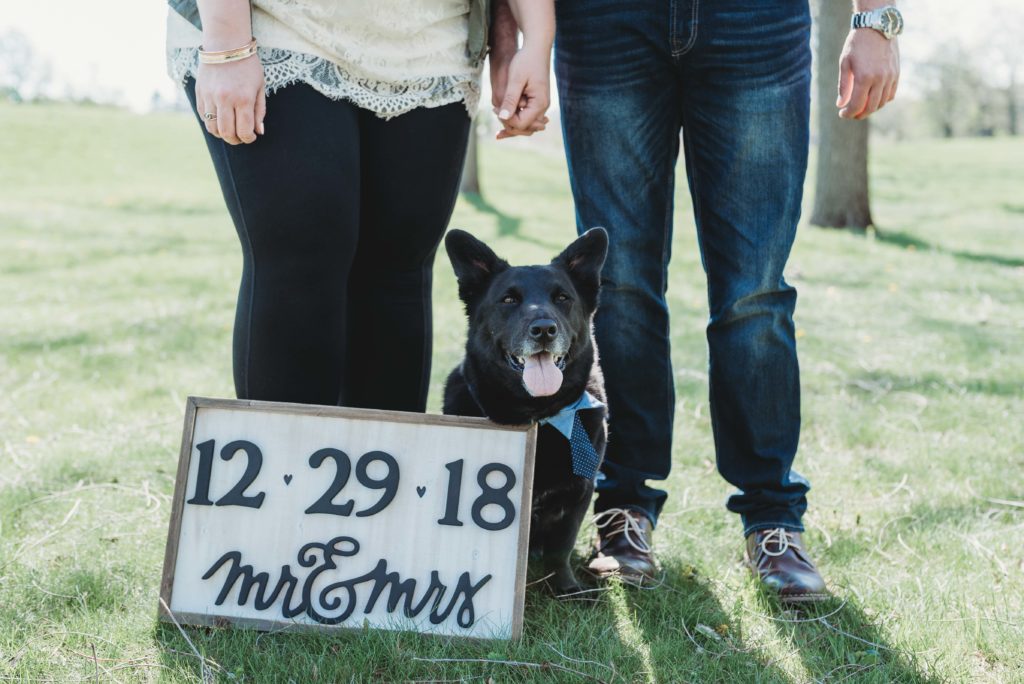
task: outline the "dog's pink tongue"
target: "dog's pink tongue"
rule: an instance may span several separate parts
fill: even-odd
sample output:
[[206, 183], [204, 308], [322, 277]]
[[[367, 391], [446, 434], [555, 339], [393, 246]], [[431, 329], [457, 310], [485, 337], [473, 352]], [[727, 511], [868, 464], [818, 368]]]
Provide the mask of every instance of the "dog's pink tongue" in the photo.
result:
[[523, 383], [528, 392], [533, 396], [549, 396], [555, 394], [559, 389], [563, 380], [563, 375], [561, 371], [553, 362], [551, 353], [541, 352], [527, 358], [523, 374]]

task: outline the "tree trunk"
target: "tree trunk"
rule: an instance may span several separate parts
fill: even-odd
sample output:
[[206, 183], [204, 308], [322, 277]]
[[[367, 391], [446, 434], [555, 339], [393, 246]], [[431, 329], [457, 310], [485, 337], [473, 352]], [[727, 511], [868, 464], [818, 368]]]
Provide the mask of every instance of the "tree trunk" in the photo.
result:
[[1016, 137], [1019, 133], [1017, 95], [1017, 89], [1016, 69], [1011, 66], [1010, 75], [1010, 80], [1007, 92], [1007, 98], [1008, 134]]
[[840, 119], [834, 106], [839, 75], [839, 57], [849, 28], [850, 16], [850, 3], [842, 0], [820, 0], [819, 9], [817, 60], [818, 126], [818, 148], [815, 198], [810, 222], [816, 226], [864, 229], [872, 223], [869, 198], [867, 166], [869, 127], [867, 119], [859, 121]]
[[478, 149], [477, 140], [478, 136], [477, 131], [477, 120], [475, 117], [471, 123], [465, 161], [461, 181], [460, 192], [480, 195], [479, 168]]

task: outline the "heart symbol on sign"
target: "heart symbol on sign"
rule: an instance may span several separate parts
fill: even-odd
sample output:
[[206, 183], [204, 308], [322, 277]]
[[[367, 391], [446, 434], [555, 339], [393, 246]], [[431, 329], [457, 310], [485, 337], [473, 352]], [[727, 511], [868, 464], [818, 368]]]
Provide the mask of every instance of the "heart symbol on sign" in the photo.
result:
[[426, 490], [424, 486], [417, 486], [416, 490], [419, 497], [422, 498], [425, 494]]
[[289, 474], [285, 474], [283, 479], [286, 485], [289, 485], [293, 478], [293, 475]]

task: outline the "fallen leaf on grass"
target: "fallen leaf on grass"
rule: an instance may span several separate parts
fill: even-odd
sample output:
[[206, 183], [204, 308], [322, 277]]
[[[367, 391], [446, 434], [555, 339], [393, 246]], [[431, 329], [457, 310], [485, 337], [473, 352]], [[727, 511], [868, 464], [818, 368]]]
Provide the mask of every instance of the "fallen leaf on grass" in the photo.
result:
[[862, 651], [855, 651], [851, 656], [852, 663], [866, 665], [875, 665], [880, 664], [881, 658], [877, 649], [869, 649]]
[[695, 627], [695, 631], [696, 631], [716, 641], [722, 641], [722, 636], [709, 626], [701, 623]]

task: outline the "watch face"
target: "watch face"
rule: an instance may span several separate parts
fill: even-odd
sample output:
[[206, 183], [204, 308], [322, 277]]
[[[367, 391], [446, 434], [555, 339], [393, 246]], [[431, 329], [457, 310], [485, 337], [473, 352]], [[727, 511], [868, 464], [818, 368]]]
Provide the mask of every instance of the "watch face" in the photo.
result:
[[881, 28], [884, 34], [890, 38], [900, 34], [903, 28], [903, 20], [899, 11], [893, 7], [889, 7], [883, 11], [880, 18], [881, 22]]

